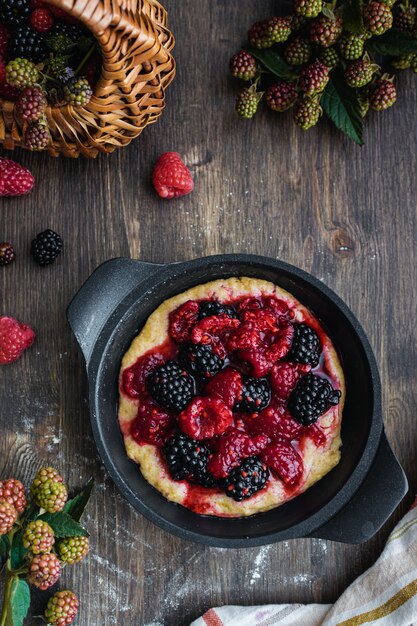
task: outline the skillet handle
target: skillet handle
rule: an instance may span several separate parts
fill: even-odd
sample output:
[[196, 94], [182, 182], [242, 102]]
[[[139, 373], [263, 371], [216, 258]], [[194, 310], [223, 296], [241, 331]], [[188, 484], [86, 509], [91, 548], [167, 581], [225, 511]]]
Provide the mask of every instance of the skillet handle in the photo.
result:
[[352, 544], [364, 543], [372, 537], [385, 523], [405, 496], [408, 490], [408, 482], [405, 474], [390, 446], [384, 432], [383, 432], [380, 445], [374, 462], [364, 482], [349, 503], [334, 517], [327, 523], [309, 536]]
[[162, 265], [155, 264], [127, 258], [118, 258], [107, 261], [98, 267], [82, 286], [67, 308], [67, 318], [71, 328], [83, 353], [87, 365], [88, 365], [94, 345], [104, 325], [111, 314], [127, 295], [143, 281], [153, 275]]

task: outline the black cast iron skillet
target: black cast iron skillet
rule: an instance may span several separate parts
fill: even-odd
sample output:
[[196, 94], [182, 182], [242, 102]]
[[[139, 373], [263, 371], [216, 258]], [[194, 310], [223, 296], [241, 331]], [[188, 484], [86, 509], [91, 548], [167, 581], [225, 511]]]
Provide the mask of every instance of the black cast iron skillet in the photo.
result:
[[[324, 284], [303, 271], [280, 261], [258, 256], [239, 254], [214, 256], [176, 264], [158, 265], [122, 258], [109, 261], [100, 266], [84, 284], [68, 308], [68, 320], [84, 354], [89, 382], [91, 421], [96, 444], [107, 469], [121, 492], [134, 507], [157, 525], [183, 538], [221, 547], [243, 547], [260, 545], [286, 539], [310, 536], [350, 543], [359, 543], [367, 540], [381, 527], [407, 492], [407, 480], [388, 443], [383, 429], [380, 380], [372, 350], [359, 323], [344, 303]], [[340, 464], [305, 493], [279, 508], [247, 518], [227, 519], [198, 515], [185, 508], [168, 501], [144, 480], [137, 466], [127, 457], [117, 421], [118, 377], [122, 356], [148, 317], [162, 301], [193, 286], [215, 279], [233, 276], [248, 276], [269, 280], [289, 291], [312, 311], [321, 320], [334, 342], [342, 359], [347, 385], [347, 391], [342, 430], [343, 447]]]

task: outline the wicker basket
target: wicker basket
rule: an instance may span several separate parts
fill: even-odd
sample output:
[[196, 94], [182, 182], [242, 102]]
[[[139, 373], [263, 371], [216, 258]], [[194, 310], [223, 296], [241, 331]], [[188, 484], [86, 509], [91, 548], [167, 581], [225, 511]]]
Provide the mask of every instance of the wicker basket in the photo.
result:
[[[167, 14], [157, 0], [46, 0], [51, 4], [63, 9], [84, 23], [99, 41], [103, 58], [101, 75], [96, 85], [94, 95], [86, 107], [65, 106], [48, 108], [47, 115], [51, 133], [51, 141], [48, 151], [53, 156], [63, 155], [76, 158], [81, 154], [87, 157], [94, 157], [100, 152], [109, 152], [126, 145], [134, 138], [138, 136], [146, 125], [155, 122], [164, 107], [164, 91], [175, 75], [175, 63], [170, 53], [174, 44], [173, 36], [167, 28]], [[23, 147], [22, 125], [14, 113], [14, 103], [0, 99], [0, 140], [6, 149], [12, 149], [17, 146]]]

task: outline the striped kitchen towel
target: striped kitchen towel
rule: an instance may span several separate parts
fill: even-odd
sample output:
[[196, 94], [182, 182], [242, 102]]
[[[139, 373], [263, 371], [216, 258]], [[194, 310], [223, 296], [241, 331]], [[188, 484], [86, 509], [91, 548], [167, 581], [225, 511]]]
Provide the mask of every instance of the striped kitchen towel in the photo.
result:
[[411, 509], [395, 528], [389, 537], [383, 552], [375, 564], [350, 585], [334, 605], [312, 604], [308, 605], [294, 604], [258, 606], [254, 607], [228, 606], [211, 609], [200, 618], [193, 622], [191, 626], [354, 626], [374, 624], [378, 626], [417, 626], [417, 498]]

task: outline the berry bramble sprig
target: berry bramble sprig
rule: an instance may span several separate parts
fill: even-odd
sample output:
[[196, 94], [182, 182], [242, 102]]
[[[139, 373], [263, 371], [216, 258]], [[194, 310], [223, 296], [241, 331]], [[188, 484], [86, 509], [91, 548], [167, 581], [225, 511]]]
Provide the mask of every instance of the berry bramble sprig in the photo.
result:
[[[0, 573], [5, 578], [4, 597], [0, 617], [0, 626], [22, 626], [30, 607], [30, 584], [44, 592], [57, 582], [64, 567], [80, 562], [89, 552], [88, 532], [80, 525], [79, 521], [89, 500], [93, 485], [92, 478], [87, 484], [73, 499], [68, 499], [67, 490], [59, 473], [53, 467], [41, 467], [37, 473], [30, 488], [30, 504], [28, 502], [24, 486], [19, 480], [12, 478], [0, 482]], [[56, 593], [49, 599], [42, 620], [49, 626], [64, 626], [72, 623], [78, 611], [78, 598], [72, 591], [64, 590]]]
[[304, 131], [316, 125], [323, 113], [343, 132], [358, 144], [363, 145], [364, 118], [371, 111], [384, 111], [397, 101], [397, 91], [394, 81], [395, 72], [409, 68], [417, 74], [417, 8], [411, 0], [338, 0], [326, 3], [322, 0], [294, 0], [292, 14], [284, 17], [273, 17], [254, 24], [248, 31], [248, 45], [230, 59], [230, 70], [233, 77], [251, 84], [241, 89], [236, 98], [236, 112], [247, 120], [255, 115], [262, 99], [272, 111], [282, 112], [293, 109], [293, 121]]

